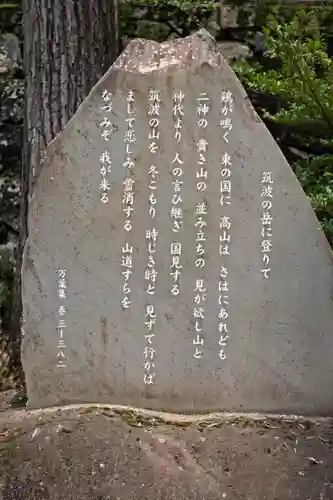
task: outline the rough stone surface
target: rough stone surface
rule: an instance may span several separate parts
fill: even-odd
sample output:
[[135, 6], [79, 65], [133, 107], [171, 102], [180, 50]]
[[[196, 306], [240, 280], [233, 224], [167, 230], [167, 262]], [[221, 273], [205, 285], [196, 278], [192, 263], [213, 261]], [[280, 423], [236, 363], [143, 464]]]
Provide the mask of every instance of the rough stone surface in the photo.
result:
[[132, 411], [117, 412], [107, 408], [79, 408], [37, 413], [22, 411], [0, 413], [0, 496], [2, 500], [70, 500], [244, 500], [331, 500], [333, 492], [332, 420], [328, 419], [319, 421], [292, 421], [281, 418], [254, 419], [247, 416], [230, 419], [208, 418], [185, 423], [174, 415], [154, 418]]
[[[93, 90], [61, 134], [51, 143], [30, 203], [28, 240], [24, 251], [23, 278], [24, 334], [22, 353], [30, 408], [65, 403], [98, 401], [180, 412], [200, 412], [221, 410], [302, 412], [308, 414], [326, 414], [332, 412], [333, 290], [332, 253], [308, 200], [277, 145], [254, 111], [244, 90], [206, 31], [190, 37], [162, 44], [141, 40], [132, 42]], [[130, 89], [134, 92], [136, 115], [134, 126], [137, 139], [133, 146], [134, 211], [132, 232], [125, 233], [122, 198], [126, 176], [124, 136], [128, 128], [126, 99]], [[196, 191], [197, 152], [196, 144], [202, 136], [197, 125], [196, 102], [200, 92], [207, 92], [212, 104], [205, 133], [208, 142], [207, 164], [209, 189], [204, 193]], [[274, 185], [272, 204], [272, 249], [269, 266], [271, 271], [267, 280], [261, 271], [262, 172], [271, 172]], [[184, 162], [182, 191], [184, 220], [180, 233], [173, 233], [171, 217], [174, 161], [177, 151]], [[223, 347], [226, 359], [220, 360], [218, 285], [221, 266], [227, 266], [229, 287], [228, 322], [229, 338]], [[161, 115], [159, 150], [154, 156], [148, 150], [148, 88], [161, 91]], [[195, 320], [193, 314], [196, 279], [206, 279], [203, 358], [195, 360]], [[156, 321], [152, 343], [156, 376], [153, 384], [144, 384], [146, 335], [146, 305], [154, 304]], [[203, 270], [195, 268], [196, 248], [195, 210], [202, 197], [207, 203], [205, 252], [206, 264]], [[148, 261], [146, 230], [155, 227], [158, 232], [155, 258], [157, 275], [155, 296], [147, 296], [145, 274]], [[131, 307], [123, 311], [122, 245], [133, 245], [133, 273], [129, 280]], [[112, 156], [109, 203], [100, 202], [100, 156], [107, 144]], [[173, 90], [181, 90], [185, 93], [182, 137], [178, 146], [174, 137], [172, 107]], [[224, 143], [219, 104], [221, 90], [233, 93], [232, 130]], [[221, 158], [227, 152], [231, 158], [231, 205], [220, 206]], [[170, 246], [173, 241], [182, 243], [180, 294], [174, 297], [171, 293], [172, 284]], [[59, 306], [64, 303], [66, 307], [64, 339], [66, 368], [57, 368]], [[219, 256], [220, 218], [231, 216], [230, 256]], [[153, 163], [158, 169], [155, 219], [150, 219], [148, 198], [149, 168]], [[58, 269], [67, 269], [67, 300], [58, 299]], [[115, 130], [108, 144], [101, 136], [101, 121], [110, 115]], [[108, 116], [101, 110], [104, 89], [113, 93], [113, 111]]]
[[4, 33], [0, 38], [0, 75], [8, 73], [13, 73], [16, 69], [21, 68], [22, 64], [22, 60], [20, 46], [20, 42], [18, 38], [15, 34], [11, 33]]
[[230, 62], [242, 60], [252, 55], [250, 48], [246, 45], [242, 43], [238, 42], [232, 42], [224, 41], [222, 42], [218, 42], [217, 45], [219, 50], [227, 61]]

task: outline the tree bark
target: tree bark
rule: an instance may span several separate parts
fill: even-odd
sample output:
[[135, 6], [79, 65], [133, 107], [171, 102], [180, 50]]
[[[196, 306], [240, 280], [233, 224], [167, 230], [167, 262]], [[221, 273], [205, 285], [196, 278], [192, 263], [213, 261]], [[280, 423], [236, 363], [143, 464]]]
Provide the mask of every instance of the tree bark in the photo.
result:
[[12, 316], [13, 320], [12, 329], [13, 343], [17, 346], [14, 354], [16, 363], [20, 363], [21, 315], [22, 310], [21, 297], [21, 271], [23, 250], [28, 234], [27, 218], [29, 201], [35, 179], [43, 165], [47, 146], [73, 116], [92, 88], [104, 74], [119, 55], [118, 17], [118, 0], [23, 0], [24, 60], [26, 82], [24, 133], [24, 142], [22, 160], [22, 166], [20, 240], [17, 252], [17, 263]]

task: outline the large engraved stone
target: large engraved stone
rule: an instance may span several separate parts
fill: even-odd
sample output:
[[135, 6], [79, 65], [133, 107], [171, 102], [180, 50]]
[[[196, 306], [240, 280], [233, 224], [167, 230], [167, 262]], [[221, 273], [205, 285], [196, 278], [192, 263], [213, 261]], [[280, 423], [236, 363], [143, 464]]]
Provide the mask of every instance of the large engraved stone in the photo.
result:
[[[22, 352], [30, 407], [81, 402], [99, 402], [130, 405], [174, 412], [199, 412], [228, 410], [317, 413], [332, 413], [333, 354], [333, 280], [332, 253], [309, 202], [280, 149], [254, 111], [242, 86], [205, 30], [189, 37], [161, 44], [143, 40], [133, 41], [92, 91], [62, 133], [49, 145], [45, 162], [36, 183], [29, 209], [29, 237], [24, 250], [23, 278], [24, 334]], [[112, 162], [109, 166], [105, 151], [109, 151]]]

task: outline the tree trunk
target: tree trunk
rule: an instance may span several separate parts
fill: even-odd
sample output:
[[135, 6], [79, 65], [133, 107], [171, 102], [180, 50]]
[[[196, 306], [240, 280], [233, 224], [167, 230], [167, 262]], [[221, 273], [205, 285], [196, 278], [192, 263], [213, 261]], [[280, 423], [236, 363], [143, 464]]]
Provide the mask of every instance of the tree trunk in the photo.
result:
[[118, 18], [118, 0], [23, 0], [24, 59], [26, 82], [24, 137], [22, 164], [20, 244], [17, 253], [16, 281], [14, 291], [12, 335], [13, 339], [15, 363], [20, 363], [21, 313], [22, 309], [21, 298], [21, 276], [22, 254], [28, 234], [27, 219], [29, 199], [35, 179], [43, 163], [47, 145], [62, 130], [91, 90], [119, 55]]

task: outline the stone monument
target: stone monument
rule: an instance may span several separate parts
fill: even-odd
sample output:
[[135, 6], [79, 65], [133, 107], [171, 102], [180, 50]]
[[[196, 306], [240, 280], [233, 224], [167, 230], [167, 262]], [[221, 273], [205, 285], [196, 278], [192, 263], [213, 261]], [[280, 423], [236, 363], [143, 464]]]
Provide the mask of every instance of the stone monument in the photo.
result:
[[205, 30], [192, 36], [160, 44], [142, 39], [133, 41], [94, 88], [63, 131], [50, 143], [42, 170], [36, 181], [29, 208], [29, 235], [24, 252], [22, 272], [24, 333], [22, 353], [30, 407], [93, 402], [128, 405], [172, 412], [253, 411], [327, 414], [333, 410], [333, 279], [332, 252], [308, 200], [281, 151], [253, 109], [245, 91]]

